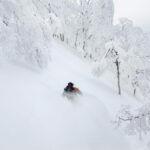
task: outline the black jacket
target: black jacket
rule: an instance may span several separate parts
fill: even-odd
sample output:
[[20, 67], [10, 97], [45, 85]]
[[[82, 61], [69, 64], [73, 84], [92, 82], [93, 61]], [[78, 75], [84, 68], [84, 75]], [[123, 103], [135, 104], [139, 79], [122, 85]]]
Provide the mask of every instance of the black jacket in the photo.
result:
[[66, 92], [73, 92], [74, 88], [70, 86], [68, 86], [63, 90]]

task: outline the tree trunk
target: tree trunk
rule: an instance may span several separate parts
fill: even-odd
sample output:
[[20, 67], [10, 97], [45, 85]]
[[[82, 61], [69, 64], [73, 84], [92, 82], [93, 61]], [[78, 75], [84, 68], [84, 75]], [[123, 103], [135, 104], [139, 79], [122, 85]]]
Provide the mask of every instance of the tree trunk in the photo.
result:
[[136, 94], [136, 88], [134, 88], [134, 97]]
[[80, 31], [77, 31], [75, 41], [75, 48], [77, 48], [78, 35], [79, 33], [78, 32]]
[[60, 34], [60, 38], [63, 43], [64, 41], [64, 34]]
[[121, 91], [120, 82], [120, 70], [119, 66], [120, 62], [119, 64], [118, 60], [117, 58], [115, 63], [117, 68], [117, 74], [118, 86], [118, 94], [121, 95]]

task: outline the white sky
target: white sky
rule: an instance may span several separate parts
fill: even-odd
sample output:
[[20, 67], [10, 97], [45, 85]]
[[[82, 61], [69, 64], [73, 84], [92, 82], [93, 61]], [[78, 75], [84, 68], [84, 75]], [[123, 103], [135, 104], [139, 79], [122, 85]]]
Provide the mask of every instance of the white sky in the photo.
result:
[[143, 28], [144, 31], [149, 32], [150, 32], [150, 0], [114, 0], [115, 8], [115, 15], [114, 22], [117, 23], [119, 19], [120, 18], [124, 17], [128, 18], [133, 21], [135, 26], [139, 26]]

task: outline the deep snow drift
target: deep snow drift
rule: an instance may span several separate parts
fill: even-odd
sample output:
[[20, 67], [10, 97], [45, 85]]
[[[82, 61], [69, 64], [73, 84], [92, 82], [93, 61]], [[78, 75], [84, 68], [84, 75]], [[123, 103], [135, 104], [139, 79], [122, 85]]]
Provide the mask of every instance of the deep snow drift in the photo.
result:
[[[42, 72], [34, 70], [25, 66], [16, 64], [4, 63], [0, 66], [0, 142], [0, 149], [7, 150], [83, 150], [128, 150], [132, 149], [133, 150], [137, 149], [141, 150], [141, 144], [136, 141], [132, 142], [122, 133], [118, 130], [115, 130], [112, 122], [113, 116], [119, 109], [122, 104], [128, 104], [136, 106], [141, 105], [133, 99], [128, 96], [119, 97], [113, 90], [97, 79], [93, 78], [91, 74], [90, 66], [69, 52], [64, 47], [52, 42], [51, 62], [48, 68]], [[78, 88], [83, 92], [83, 96], [76, 98], [73, 102], [68, 100], [62, 96], [63, 89], [69, 81], [73, 81]]]

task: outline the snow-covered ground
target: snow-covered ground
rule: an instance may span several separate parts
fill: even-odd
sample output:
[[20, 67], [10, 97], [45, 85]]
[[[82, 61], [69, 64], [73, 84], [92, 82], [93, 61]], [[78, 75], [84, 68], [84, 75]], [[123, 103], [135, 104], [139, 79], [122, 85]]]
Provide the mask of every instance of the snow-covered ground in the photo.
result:
[[[0, 149], [3, 150], [136, 150], [144, 150], [142, 143], [135, 138], [130, 138], [126, 136], [120, 131], [115, 129], [112, 121], [122, 105], [131, 105], [135, 107], [142, 105], [130, 96], [124, 94], [120, 97], [112, 88], [100, 80], [93, 77], [91, 73], [91, 66], [71, 53], [66, 48], [55, 42], [52, 42], [51, 53], [51, 62], [49, 66], [46, 70], [42, 71], [35, 70], [23, 65], [10, 63], [2, 63], [0, 66]], [[63, 89], [70, 80], [82, 91], [83, 95], [77, 98], [73, 101], [70, 101], [62, 96]]]

